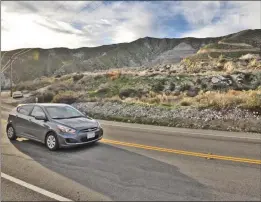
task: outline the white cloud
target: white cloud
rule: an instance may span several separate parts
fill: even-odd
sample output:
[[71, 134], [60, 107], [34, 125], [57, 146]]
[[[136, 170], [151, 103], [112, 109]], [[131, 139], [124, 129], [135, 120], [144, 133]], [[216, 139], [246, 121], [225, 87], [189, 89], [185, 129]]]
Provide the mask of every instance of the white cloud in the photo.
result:
[[102, 4], [102, 2], [52, 2], [53, 5], [51, 6], [45, 2], [27, 2], [25, 5], [20, 2], [13, 3], [5, 2], [2, 6], [2, 16], [3, 20], [2, 25], [2, 49], [7, 50], [19, 48], [36, 47], [46, 48], [55, 47], [64, 47], [75, 48], [85, 46], [93, 46], [102, 45], [105, 43], [115, 43], [131, 41], [148, 35], [153, 32], [152, 21], [152, 13], [148, 12], [146, 5], [149, 3], [135, 2], [114, 2], [109, 5]]
[[171, 6], [171, 8], [174, 13], [178, 13], [183, 15], [188, 22], [190, 24], [194, 27], [192, 28], [196, 28], [199, 26], [210, 24], [214, 17], [220, 15], [221, 9], [221, 3], [223, 2], [213, 1], [199, 1], [201, 2], [195, 1], [182, 1], [178, 4], [173, 6]]
[[[229, 34], [247, 29], [261, 29], [261, 3], [256, 1], [248, 1], [242, 2], [231, 1], [226, 3], [225, 7], [220, 11], [219, 19], [220, 18], [217, 22], [211, 22], [215, 16], [213, 15], [208, 15], [210, 20], [202, 26], [196, 29], [194, 29], [181, 35], [181, 37], [214, 37], [221, 36]], [[204, 13], [205, 8], [202, 12]]]
[[[181, 31], [176, 29], [175, 33], [169, 33], [169, 30], [175, 30], [175, 24], [170, 24], [171, 20], [176, 18], [179, 15], [184, 17], [189, 25], [191, 31], [180, 34], [183, 36], [204, 37], [225, 35], [245, 29], [253, 29], [260, 28], [260, 2], [205, 2], [190, 2], [186, 1], [176, 2], [142, 2], [144, 1], [127, 2], [117, 1], [106, 4], [100, 1], [54, 1], [50, 2], [42, 1], [30, 1], [26, 2], [18, 1], [6, 1], [1, 3], [1, 18], [2, 22], [1, 31], [1, 50], [8, 50], [20, 48], [37, 47], [45, 48], [60, 47], [76, 48], [85, 46], [89, 47], [112, 43], [116, 43], [129, 42], [145, 36], [159, 37], [175, 35]], [[218, 17], [218, 20], [213, 21]]]

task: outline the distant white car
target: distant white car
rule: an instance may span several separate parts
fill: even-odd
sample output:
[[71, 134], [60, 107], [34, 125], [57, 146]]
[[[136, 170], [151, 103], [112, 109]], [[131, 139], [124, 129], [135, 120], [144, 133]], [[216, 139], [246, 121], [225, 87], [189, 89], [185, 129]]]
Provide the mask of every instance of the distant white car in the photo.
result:
[[22, 98], [23, 97], [23, 93], [21, 91], [17, 91], [13, 93], [13, 98]]

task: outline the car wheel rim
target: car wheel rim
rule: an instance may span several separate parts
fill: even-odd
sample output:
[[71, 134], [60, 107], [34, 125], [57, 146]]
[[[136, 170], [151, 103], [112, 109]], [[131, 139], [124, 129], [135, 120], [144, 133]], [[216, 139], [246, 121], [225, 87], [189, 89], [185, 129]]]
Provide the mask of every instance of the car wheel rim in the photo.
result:
[[13, 135], [14, 133], [14, 131], [12, 127], [11, 127], [9, 127], [8, 130], [7, 134], [10, 139]]
[[54, 136], [53, 135], [49, 135], [51, 136], [48, 136], [47, 141], [47, 146], [51, 149], [53, 149], [55, 147], [56, 141]]

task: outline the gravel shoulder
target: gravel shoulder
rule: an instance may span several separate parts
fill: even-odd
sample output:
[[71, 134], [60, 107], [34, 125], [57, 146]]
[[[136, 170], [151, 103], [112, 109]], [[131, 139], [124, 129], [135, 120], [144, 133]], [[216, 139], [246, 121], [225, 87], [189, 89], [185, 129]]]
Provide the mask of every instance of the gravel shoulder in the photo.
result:
[[220, 110], [218, 111], [210, 109], [204, 109], [202, 110], [194, 108], [184, 108], [171, 109], [162, 107], [150, 106], [145, 106], [134, 104], [111, 102], [87, 102], [83, 103], [75, 103], [73, 106], [91, 116], [98, 119], [136, 123], [155, 125], [176, 127], [181, 128], [208, 129], [225, 131], [248, 132], [261, 133], [261, 118], [260, 114], [237, 108], [226, 110]]

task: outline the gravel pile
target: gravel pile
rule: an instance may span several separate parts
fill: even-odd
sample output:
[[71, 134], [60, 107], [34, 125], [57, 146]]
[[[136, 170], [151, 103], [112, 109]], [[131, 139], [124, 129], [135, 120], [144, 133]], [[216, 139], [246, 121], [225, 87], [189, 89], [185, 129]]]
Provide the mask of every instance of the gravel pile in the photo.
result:
[[170, 109], [162, 107], [149, 106], [125, 103], [111, 102], [87, 102], [85, 103], [74, 103], [73, 106], [92, 117], [100, 119], [120, 121], [138, 123], [158, 125], [178, 127], [188, 128], [209, 129], [219, 130], [234, 131], [256, 132], [261, 133], [261, 114], [237, 108], [226, 110], [220, 110], [220, 111], [209, 109], [205, 109], [201, 110], [193, 108]]

